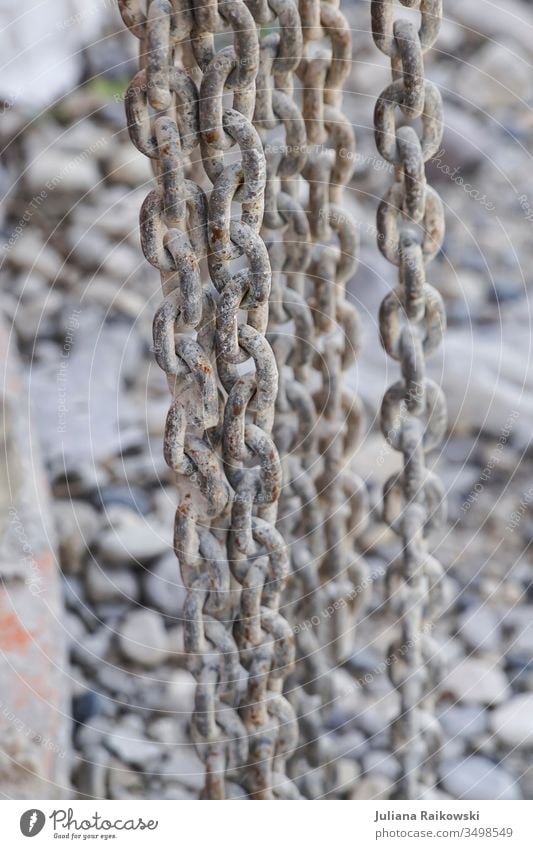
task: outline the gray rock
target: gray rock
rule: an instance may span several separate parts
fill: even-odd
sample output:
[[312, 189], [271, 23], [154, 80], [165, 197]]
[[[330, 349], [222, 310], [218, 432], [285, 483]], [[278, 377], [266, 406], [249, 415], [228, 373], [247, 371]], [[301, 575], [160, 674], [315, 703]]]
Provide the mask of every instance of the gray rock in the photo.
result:
[[471, 739], [482, 734], [487, 730], [488, 724], [488, 715], [486, 710], [479, 706], [461, 705], [457, 704], [450, 707], [442, 712], [439, 718], [442, 726], [446, 734], [452, 739], [456, 737]]
[[30, 189], [35, 192], [44, 190], [47, 183], [54, 185], [56, 191], [81, 195], [91, 191], [99, 183], [101, 178], [96, 161], [92, 156], [82, 158], [59, 149], [48, 148], [48, 150], [42, 151], [30, 160], [26, 174], [26, 178]]
[[186, 654], [185, 652], [183, 626], [181, 624], [170, 628], [167, 632], [167, 646], [169, 654], [169, 659], [176, 664], [183, 665]]
[[180, 669], [172, 672], [167, 688], [168, 700], [168, 704], [174, 706], [169, 708], [177, 719], [188, 719], [194, 708], [194, 701], [196, 689], [196, 683], [191, 673], [185, 670]]
[[131, 601], [124, 595], [119, 598], [111, 601], [107, 601], [99, 602], [94, 604], [94, 612], [96, 616], [101, 622], [106, 624], [112, 630], [116, 630], [119, 623], [129, 611], [131, 608]]
[[95, 538], [101, 524], [101, 520], [97, 512], [91, 505], [83, 501], [62, 499], [55, 501], [53, 506], [55, 523], [59, 544], [62, 570], [68, 574], [78, 574], [81, 568], [83, 557]]
[[528, 70], [529, 60], [527, 54], [513, 42], [504, 43], [500, 34], [496, 40], [487, 42], [471, 59], [467, 67], [461, 70], [462, 82], [466, 90], [476, 91], [476, 104], [481, 108], [493, 111], [497, 109], [516, 108], [521, 98], [526, 100], [531, 96], [532, 84]]
[[368, 746], [365, 736], [359, 730], [353, 729], [343, 734], [336, 734], [326, 735], [326, 740], [327, 744], [330, 748], [332, 760], [334, 760], [340, 757], [356, 759], [360, 760]]
[[478, 800], [489, 799], [516, 800], [522, 798], [519, 786], [515, 778], [504, 769], [487, 758], [475, 755], [462, 760], [445, 760], [442, 764], [440, 770], [442, 786], [453, 798]]
[[123, 763], [118, 760], [113, 758], [108, 771], [108, 776], [109, 798], [113, 800], [125, 800], [144, 799], [145, 795], [143, 777], [137, 770], [129, 768]]
[[147, 568], [143, 580], [143, 586], [144, 594], [147, 604], [155, 608], [168, 616], [179, 617], [181, 613], [186, 596], [187, 591], [183, 584], [180, 573], [179, 563], [173, 551], [172, 550], [152, 567]]
[[63, 582], [63, 587], [64, 601], [67, 608], [76, 612], [79, 613], [84, 604], [84, 589], [80, 577], [68, 576]]
[[113, 732], [105, 741], [107, 748], [116, 755], [124, 763], [140, 769], [146, 768], [161, 757], [164, 751], [160, 745], [141, 736], [139, 729], [134, 723], [125, 720], [116, 726]]
[[106, 509], [112, 505], [121, 505], [138, 514], [145, 515], [150, 512], [151, 502], [150, 496], [141, 488], [130, 484], [128, 485], [115, 485], [103, 487], [95, 495], [95, 500], [100, 508]]
[[112, 527], [103, 532], [99, 541], [99, 550], [105, 559], [113, 563], [142, 562], [149, 561], [167, 552], [171, 543], [171, 530], [150, 523], [145, 519], [132, 514], [127, 524]]
[[[512, 628], [512, 633], [507, 651], [509, 655], [531, 657], [533, 654], [533, 617], [529, 606], [511, 608], [509, 617], [506, 621]], [[529, 562], [528, 570], [532, 569]]]
[[184, 727], [177, 719], [163, 716], [156, 719], [151, 722], [148, 727], [147, 732], [148, 737], [153, 740], [166, 746], [173, 746], [179, 743], [187, 743], [187, 736], [184, 732]]
[[125, 183], [136, 188], [140, 185], [147, 184], [152, 180], [153, 176], [149, 161], [145, 156], [129, 145], [115, 145], [108, 167], [108, 174], [111, 181], [117, 183]]
[[110, 758], [109, 752], [101, 746], [95, 745], [87, 750], [84, 757], [80, 758], [80, 763], [76, 772], [76, 785], [81, 797], [101, 799], [106, 799], [108, 796], [107, 777]]
[[[465, 739], [458, 737], [448, 739], [444, 739], [439, 752], [439, 757], [442, 759], [449, 759], [454, 760], [463, 758], [467, 753], [467, 742]], [[476, 741], [476, 747], [478, 748], [479, 737]]]
[[505, 704], [493, 711], [490, 717], [490, 728], [500, 742], [511, 747], [528, 748], [533, 746], [533, 694], [524, 694], [513, 697]]
[[93, 561], [89, 561], [85, 574], [87, 597], [95, 603], [112, 601], [116, 600], [135, 601], [138, 596], [138, 590], [136, 578], [128, 569], [112, 569], [106, 570]]
[[23, 346], [33, 346], [36, 336], [47, 338], [55, 336], [57, 316], [62, 307], [60, 293], [50, 289], [47, 293], [39, 294], [23, 309], [17, 310], [13, 317], [13, 325]]
[[390, 752], [383, 750], [374, 749], [365, 755], [363, 761], [363, 766], [365, 773], [370, 774], [376, 773], [387, 777], [392, 780], [396, 780], [400, 772], [400, 766], [396, 758]]
[[111, 238], [112, 242], [128, 239], [135, 247], [138, 243], [138, 212], [147, 192], [142, 188], [132, 190], [119, 186], [110, 186], [102, 184], [99, 199], [98, 219], [95, 221], [94, 207], [80, 205], [71, 211], [74, 224], [79, 227], [81, 232], [85, 232], [96, 226]]
[[90, 7], [79, 0], [58, 0], [45, 6], [36, 0], [28, 0], [24, 7], [24, 15], [17, 0], [3, 0], [0, 9], [0, 44], [6, 67], [0, 86], [0, 96], [10, 102], [21, 103], [33, 114], [40, 112], [78, 85], [84, 62], [83, 46], [95, 39], [109, 13], [105, 3]]
[[[165, 487], [161, 485], [155, 492], [153, 498], [154, 510], [160, 522], [166, 526], [172, 523], [175, 516], [177, 504], [177, 500], [175, 487]], [[168, 406], [168, 401], [166, 398], [161, 409], [162, 413]]]
[[73, 660], [86, 669], [93, 672], [102, 667], [102, 663], [108, 654], [112, 638], [112, 632], [107, 628], [100, 627], [92, 634], [85, 636], [82, 640], [71, 645], [71, 652]]
[[[36, 272], [49, 281], [60, 279], [72, 284], [77, 280], [72, 268], [63, 263], [62, 257], [49, 242], [45, 244], [38, 232], [33, 229], [25, 229], [8, 247], [8, 257], [11, 264], [16, 267], [27, 271]], [[54, 292], [48, 292], [50, 297]]]
[[501, 646], [501, 637], [498, 616], [488, 605], [466, 610], [460, 617], [458, 624], [459, 637], [464, 640], [468, 647], [474, 650], [489, 652], [498, 651]]
[[79, 727], [76, 736], [76, 742], [79, 749], [88, 752], [101, 745], [113, 728], [113, 724], [110, 719], [101, 715], [97, 715], [92, 717]]
[[[112, 314], [117, 313], [137, 322], [141, 325], [147, 321], [146, 301], [135, 292], [125, 288], [117, 288], [116, 281], [99, 273], [92, 281], [86, 299], [97, 305], [102, 306]], [[150, 407], [146, 412], [149, 420], [151, 416]]]
[[441, 692], [450, 694], [456, 699], [466, 704], [500, 704], [508, 695], [508, 686], [506, 677], [502, 670], [492, 660], [468, 657], [458, 663], [456, 667], [449, 670], [442, 683]]
[[114, 277], [122, 284], [126, 278], [140, 274], [144, 274], [143, 258], [127, 243], [113, 245], [103, 258], [103, 269], [110, 277]]
[[118, 637], [119, 646], [124, 656], [135, 663], [148, 668], [154, 668], [161, 664], [167, 657], [167, 638], [163, 623], [159, 615], [153, 611], [140, 609], [131, 612], [121, 624], [119, 628]]
[[[157, 794], [156, 798], [163, 800], [170, 800], [174, 801], [179, 800], [198, 800], [198, 792], [186, 788], [177, 781], [170, 780], [163, 783], [161, 791]], [[238, 798], [231, 795], [231, 789], [229, 786], [230, 782], [226, 782], [226, 787], [228, 795], [228, 798]], [[246, 799], [246, 794], [244, 796]]]
[[353, 759], [343, 758], [335, 763], [335, 792], [341, 794], [345, 794], [352, 791], [360, 776], [360, 770], [357, 764]]
[[78, 643], [86, 638], [87, 634], [83, 621], [76, 615], [67, 611], [63, 615], [62, 620], [64, 631], [69, 643]]
[[107, 663], [98, 665], [96, 672], [97, 679], [103, 689], [115, 695], [118, 700], [122, 700], [128, 703], [137, 698], [138, 683], [138, 675], [130, 673], [112, 664]]
[[[63, 335], [56, 362], [39, 364], [32, 368], [29, 385], [44, 454], [50, 465], [65, 473], [77, 473], [80, 467], [88, 465], [94, 469], [96, 464], [142, 443], [140, 429], [122, 427], [121, 420], [130, 408], [129, 398], [124, 388], [125, 366], [134, 367], [140, 356], [140, 340], [130, 333], [130, 324], [106, 321], [103, 312], [83, 307], [68, 316], [69, 328]], [[54, 386], [54, 408], [51, 414], [51, 386]], [[92, 486], [103, 483], [96, 478]]]
[[109, 478], [109, 472], [101, 465], [75, 458], [72, 456], [68, 458], [67, 467], [57, 456], [50, 459], [48, 464], [54, 495], [59, 498], [73, 497], [80, 498], [89, 496], [94, 489], [105, 484]]
[[385, 776], [376, 774], [371, 776], [361, 778], [357, 783], [353, 791], [349, 797], [353, 800], [384, 800], [389, 799], [392, 789], [392, 782]]
[[159, 765], [159, 772], [161, 776], [172, 778], [188, 789], [194, 791], [199, 792], [203, 789], [205, 778], [205, 769], [203, 763], [195, 752], [191, 743], [185, 747], [181, 747], [171, 754], [169, 759]]
[[70, 251], [75, 262], [84, 269], [95, 269], [100, 267], [102, 261], [113, 248], [113, 245], [99, 229], [92, 228], [88, 229], [74, 225], [68, 230], [67, 235]]

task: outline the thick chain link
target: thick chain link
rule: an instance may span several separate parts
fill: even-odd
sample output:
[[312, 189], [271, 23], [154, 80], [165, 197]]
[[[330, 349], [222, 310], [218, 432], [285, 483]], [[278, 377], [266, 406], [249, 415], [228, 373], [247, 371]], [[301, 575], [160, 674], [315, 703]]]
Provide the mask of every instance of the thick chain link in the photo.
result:
[[[206, 767], [205, 797], [224, 798], [236, 781], [251, 798], [294, 797], [300, 795], [285, 775], [285, 762], [298, 740], [294, 711], [282, 694], [283, 682], [294, 662], [294, 642], [291, 629], [278, 610], [289, 567], [286, 545], [275, 526], [281, 485], [281, 463], [271, 435], [278, 380], [275, 358], [266, 337], [271, 279], [268, 251], [259, 233], [263, 217], [267, 166], [260, 138], [252, 123], [260, 58], [257, 25], [249, 8], [262, 5], [233, 0], [211, 2], [182, 0], [118, 0], [124, 21], [141, 43], [141, 69], [128, 87], [126, 104], [130, 137], [139, 150], [152, 159], [159, 186], [148, 195], [141, 212], [141, 242], [148, 261], [160, 270], [164, 297], [154, 319], [154, 348], [157, 361], [167, 375], [172, 398], [165, 434], [165, 459], [175, 473], [179, 497], [175, 526], [175, 548], [188, 592], [184, 608], [185, 647], [198, 685], [191, 733]], [[284, 40], [274, 59], [281, 72], [293, 49], [290, 38]], [[224, 33], [225, 48], [217, 49], [217, 33]], [[191, 157], [200, 148], [201, 165]]]
[[[388, 354], [400, 363], [402, 379], [386, 391], [381, 410], [381, 430], [391, 446], [403, 454], [403, 471], [387, 481], [384, 490], [384, 517], [402, 539], [402, 558], [390, 566], [388, 573], [388, 595], [391, 608], [401, 618], [401, 636], [390, 648], [390, 679], [399, 692], [401, 711], [392, 728], [392, 744], [403, 769], [395, 793], [398, 798], [417, 799], [430, 793], [435, 780], [434, 769], [440, 742], [439, 728], [433, 714], [436, 687], [440, 678], [435, 641], [431, 637], [432, 622], [442, 605], [443, 567], [428, 553], [427, 536], [444, 521], [444, 493], [438, 478], [426, 468], [426, 454], [440, 445], [446, 429], [446, 406], [441, 389], [425, 376], [425, 358], [440, 345], [445, 329], [445, 312], [440, 294], [426, 282], [425, 267], [441, 248], [444, 231], [443, 207], [437, 193], [426, 184], [425, 164], [438, 150], [442, 133], [442, 104], [439, 90], [424, 77], [424, 54], [436, 41], [442, 14], [442, 0], [399, 0], [402, 4], [419, 10], [419, 29], [410, 20], [394, 20], [394, 0], [372, 0], [371, 8], [373, 37], [378, 48], [391, 59], [392, 82], [379, 96], [374, 113], [376, 145], [383, 158], [395, 167], [396, 180], [380, 203], [377, 216], [378, 246], [385, 257], [399, 268], [399, 285], [383, 299], [379, 320], [382, 343]], [[420, 119], [421, 135], [408, 123], [397, 127], [398, 111], [407, 123]]]
[[[225, 798], [237, 782], [252, 799], [316, 797], [335, 792], [336, 776], [322, 730], [337, 693], [331, 671], [351, 653], [353, 619], [360, 602], [366, 568], [354, 545], [366, 517], [365, 487], [349, 467], [362, 427], [362, 405], [345, 387], [342, 374], [352, 365], [359, 346], [358, 318], [344, 288], [357, 267], [358, 233], [341, 206], [343, 188], [350, 178], [355, 144], [352, 126], [341, 111], [341, 89], [351, 62], [351, 31], [335, 0], [193, 0], [118, 0], [124, 21], [140, 42], [140, 69], [127, 90], [126, 105], [130, 135], [137, 148], [152, 160], [159, 187], [148, 195], [141, 212], [141, 242], [148, 261], [160, 270], [164, 297], [154, 319], [154, 355], [167, 376], [172, 397], [165, 433], [164, 456], [175, 474], [179, 497], [175, 528], [175, 548], [188, 592], [184, 610], [185, 645], [198, 686], [191, 733], [206, 767], [205, 797]], [[280, 595], [289, 576], [287, 607], [293, 627], [280, 612]], [[219, 32], [227, 46], [217, 50]], [[295, 637], [298, 661], [294, 669]]]

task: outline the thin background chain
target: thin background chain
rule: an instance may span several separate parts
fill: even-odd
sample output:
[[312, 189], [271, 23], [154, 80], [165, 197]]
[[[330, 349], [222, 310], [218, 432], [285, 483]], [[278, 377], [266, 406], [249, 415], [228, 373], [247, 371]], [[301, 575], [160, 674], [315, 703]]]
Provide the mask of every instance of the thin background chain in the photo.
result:
[[[432, 622], [442, 606], [443, 569], [428, 550], [427, 536], [444, 521], [444, 493], [440, 481], [426, 466], [426, 454], [440, 445], [446, 426], [446, 404], [440, 388], [425, 376], [425, 358], [440, 345], [445, 329], [444, 305], [439, 294], [426, 280], [425, 267], [441, 248], [444, 232], [443, 207], [437, 194], [425, 181], [425, 163], [438, 151], [442, 135], [442, 102], [438, 89], [424, 77], [424, 55], [437, 38], [442, 15], [442, 0], [400, 0], [401, 4], [419, 11], [419, 27], [410, 19], [394, 20], [394, 0], [371, 0], [372, 33], [377, 47], [391, 59], [392, 82], [379, 96], [374, 113], [375, 139], [379, 152], [395, 169], [395, 181], [380, 203], [377, 216], [378, 245], [383, 255], [399, 269], [399, 283], [382, 301], [379, 319], [381, 341], [388, 354], [400, 363], [402, 379], [386, 390], [381, 409], [381, 430], [392, 447], [403, 454], [403, 471], [387, 480], [384, 490], [384, 517], [402, 539], [402, 557], [388, 569], [388, 595], [390, 607], [401, 620], [401, 637], [388, 649], [394, 661], [389, 667], [390, 679], [400, 694], [400, 714], [392, 726], [392, 745], [402, 767], [395, 793], [397, 798], [415, 799], [430, 795], [435, 781], [435, 763], [440, 745], [440, 730], [434, 715], [435, 690], [441, 677], [435, 642], [431, 635]], [[419, 119], [421, 124], [420, 137], [410, 123]], [[404, 118], [401, 126], [397, 125], [398, 112]]]
[[[308, 0], [299, 4], [304, 43], [296, 73], [300, 87], [287, 93], [301, 109], [306, 155], [298, 158], [298, 176], [279, 167], [279, 148], [266, 142], [267, 173], [278, 176], [277, 185], [267, 196], [275, 197], [277, 210], [265, 217], [265, 231], [279, 227], [284, 237], [273, 242], [274, 281], [281, 309], [272, 310], [270, 335], [280, 369], [280, 387], [276, 408], [275, 438], [282, 456], [284, 480], [281, 503], [281, 528], [291, 544], [290, 615], [296, 638], [297, 666], [287, 685], [299, 719], [300, 745], [289, 768], [303, 795], [313, 799], [335, 794], [338, 784], [333, 736], [324, 733], [338, 694], [334, 671], [353, 651], [353, 622], [363, 597], [365, 566], [354, 545], [355, 536], [363, 530], [366, 514], [366, 493], [362, 482], [349, 467], [362, 430], [362, 408], [356, 396], [344, 384], [344, 371], [352, 366], [359, 348], [359, 324], [356, 309], [346, 298], [345, 285], [357, 269], [358, 231], [341, 205], [343, 188], [351, 177], [355, 148], [354, 130], [342, 111], [342, 86], [351, 65], [351, 32], [336, 2]], [[300, 116], [297, 134], [285, 134], [291, 150], [302, 150]], [[352, 788], [344, 785], [342, 793], [349, 794]]]

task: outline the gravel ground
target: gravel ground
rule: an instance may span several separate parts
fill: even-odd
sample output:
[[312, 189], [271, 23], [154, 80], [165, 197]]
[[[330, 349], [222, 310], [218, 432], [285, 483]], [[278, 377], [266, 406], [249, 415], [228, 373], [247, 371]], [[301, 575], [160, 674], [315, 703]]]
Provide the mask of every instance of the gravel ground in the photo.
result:
[[[64, 626], [70, 645], [74, 757], [70, 774], [80, 798], [195, 798], [202, 785], [202, 766], [188, 738], [187, 723], [193, 700], [193, 678], [185, 669], [180, 614], [184, 593], [170, 546], [175, 495], [160, 449], [169, 394], [151, 353], [151, 318], [160, 298], [158, 276], [141, 255], [136, 218], [151, 176], [147, 161], [131, 147], [124, 126], [122, 91], [134, 68], [134, 44], [110, 25], [107, 36], [84, 50], [84, 83], [36, 117], [8, 103], [1, 132], [5, 156], [0, 178], [4, 195], [2, 311], [13, 324], [22, 358], [33, 415], [52, 490], [65, 598]], [[533, 258], [533, 173], [528, 152], [533, 146], [532, 7], [515, 1], [507, 15], [486, 3], [479, 15], [450, 0], [438, 50], [427, 62], [429, 76], [442, 87], [447, 125], [441, 149], [430, 167], [431, 180], [443, 198], [448, 225], [444, 249], [431, 267], [431, 281], [444, 296], [450, 326], [443, 352], [432, 364], [432, 374], [446, 390], [450, 413], [449, 436], [434, 463], [448, 490], [449, 524], [433, 545], [447, 572], [446, 607], [434, 630], [444, 669], [438, 709], [445, 736], [439, 771], [439, 798], [533, 798], [533, 595], [530, 545], [533, 529], [533, 461], [529, 445], [533, 410], [530, 293]], [[367, 483], [373, 508], [370, 526], [359, 542], [375, 575], [382, 576], [397, 543], [380, 520], [380, 485], [397, 468], [398, 458], [386, 452], [376, 423], [380, 394], [395, 376], [379, 346], [375, 321], [380, 300], [393, 283], [393, 271], [377, 252], [372, 226], [377, 204], [392, 176], [375, 154], [371, 129], [373, 102], [387, 81], [387, 70], [360, 23], [368, 4], [354, 3], [350, 13], [354, 29], [354, 63], [347, 87], [347, 111], [355, 124], [359, 148], [347, 203], [359, 222], [362, 244], [360, 269], [349, 287], [362, 312], [365, 342], [354, 380], [367, 409], [367, 432], [356, 462]], [[387, 675], [377, 672], [396, 627], [384, 608], [383, 578], [374, 579], [357, 631], [353, 657], [338, 676], [356, 673], [362, 688], [335, 706], [342, 731], [332, 735], [347, 780], [343, 798], [385, 798], [399, 768], [388, 747], [388, 725], [398, 706]]]

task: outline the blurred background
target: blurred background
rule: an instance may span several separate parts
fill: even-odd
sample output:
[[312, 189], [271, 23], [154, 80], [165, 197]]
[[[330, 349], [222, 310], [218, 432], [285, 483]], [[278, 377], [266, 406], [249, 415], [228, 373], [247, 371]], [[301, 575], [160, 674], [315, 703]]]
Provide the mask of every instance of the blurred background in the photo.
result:
[[[193, 704], [193, 680], [184, 665], [180, 611], [184, 596], [171, 544], [175, 494], [161, 451], [169, 389], [151, 354], [151, 320], [160, 299], [159, 276], [141, 256], [137, 215], [152, 178], [148, 162], [130, 143], [125, 127], [123, 91], [136, 70], [137, 42], [125, 29], [112, 0], [28, 2], [0, 0], [1, 290], [3, 373], [0, 546], [0, 794], [5, 798], [195, 798], [203, 783], [202, 766], [188, 740], [187, 719]], [[427, 173], [445, 204], [447, 233], [442, 251], [427, 273], [445, 299], [449, 326], [443, 350], [432, 358], [430, 374], [444, 386], [449, 408], [448, 439], [432, 461], [446, 485], [450, 522], [434, 547], [447, 572], [448, 605], [434, 629], [447, 670], [437, 706], [445, 737], [439, 772], [441, 799], [533, 799], [533, 592], [530, 542], [533, 531], [533, 462], [529, 443], [533, 413], [530, 288], [533, 259], [533, 4], [520, 0], [498, 3], [445, 0], [443, 25], [437, 45], [426, 58], [426, 73], [441, 89], [445, 106], [445, 138]], [[346, 86], [345, 107], [358, 136], [354, 174], [345, 198], [361, 232], [361, 263], [349, 288], [363, 321], [363, 350], [350, 380], [363, 399], [368, 421], [356, 464], [371, 493], [371, 521], [359, 542], [373, 574], [381, 576], [398, 546], [381, 519], [381, 486], [401, 462], [395, 452], [385, 450], [378, 423], [379, 400], [398, 372], [380, 349], [376, 320], [380, 301], [395, 282], [395, 271], [377, 251], [374, 224], [377, 204], [394, 177], [374, 149], [372, 114], [376, 97], [388, 83], [390, 71], [368, 33], [369, 3], [347, 0], [342, 5], [353, 31], [353, 66]], [[399, 768], [388, 748], [388, 726], [399, 707], [387, 675], [378, 671], [396, 626], [383, 606], [383, 580], [373, 580], [355, 635], [353, 657], [337, 675], [356, 675], [362, 686], [336, 705], [342, 732], [334, 740], [345, 783], [337, 792], [343, 798], [386, 798]]]

